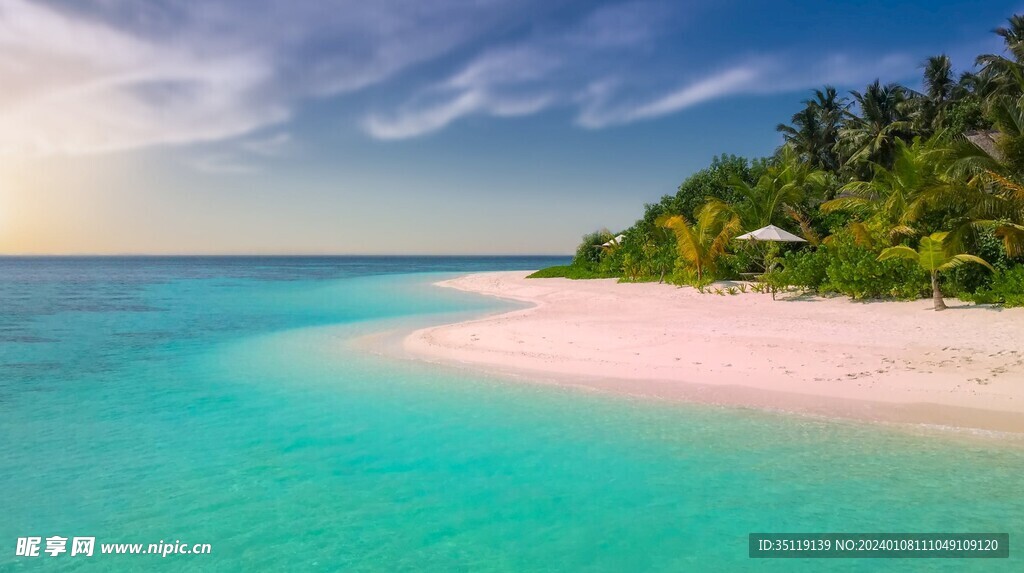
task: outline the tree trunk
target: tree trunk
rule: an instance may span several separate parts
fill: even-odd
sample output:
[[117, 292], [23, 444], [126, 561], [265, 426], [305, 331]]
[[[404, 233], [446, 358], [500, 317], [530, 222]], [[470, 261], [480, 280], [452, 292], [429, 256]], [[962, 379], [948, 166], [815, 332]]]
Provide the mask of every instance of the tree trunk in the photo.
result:
[[937, 272], [933, 271], [931, 274], [931, 281], [933, 294], [934, 310], [939, 311], [944, 310], [947, 308], [944, 302], [942, 294], [940, 290]]

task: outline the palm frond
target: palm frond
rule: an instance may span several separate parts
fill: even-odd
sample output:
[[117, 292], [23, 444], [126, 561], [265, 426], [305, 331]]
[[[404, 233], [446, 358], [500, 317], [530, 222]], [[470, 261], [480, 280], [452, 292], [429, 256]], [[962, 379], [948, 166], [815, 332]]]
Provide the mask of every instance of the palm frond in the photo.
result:
[[950, 257], [948, 261], [937, 268], [937, 270], [949, 270], [960, 266], [967, 263], [972, 263], [979, 264], [989, 269], [990, 271], [995, 272], [995, 268], [986, 261], [978, 256], [967, 254], [960, 254]]
[[821, 243], [821, 237], [813, 227], [807, 216], [791, 206], [787, 205], [784, 209], [788, 216], [798, 224], [806, 240], [813, 246], [819, 246]]
[[917, 235], [917, 230], [907, 225], [896, 225], [889, 230], [889, 235], [894, 241], [904, 237], [911, 237]]
[[849, 224], [849, 228], [854, 238], [855, 243], [861, 246], [870, 247], [874, 245], [874, 239], [868, 227], [862, 222], [853, 222]]
[[995, 231], [996, 236], [1002, 239], [1004, 248], [1009, 256], [1015, 258], [1024, 256], [1024, 225], [1004, 222], [997, 225]]
[[900, 245], [898, 246], [890, 247], [883, 249], [877, 260], [885, 260], [898, 258], [915, 261], [915, 262], [919, 261], [919, 255], [917, 251], [905, 245]]
[[856, 211], [864, 209], [870, 205], [870, 201], [861, 197], [840, 197], [821, 203], [820, 208], [823, 212], [828, 213], [838, 211]]

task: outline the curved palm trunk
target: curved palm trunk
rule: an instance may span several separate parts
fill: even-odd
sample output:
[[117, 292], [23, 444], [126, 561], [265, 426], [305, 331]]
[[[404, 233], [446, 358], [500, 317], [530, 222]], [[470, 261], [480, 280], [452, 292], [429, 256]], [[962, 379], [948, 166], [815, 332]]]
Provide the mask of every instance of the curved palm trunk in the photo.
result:
[[944, 310], [947, 308], [944, 302], [942, 294], [940, 290], [937, 271], [933, 271], [931, 274], [931, 281], [933, 294], [934, 310], [939, 311]]

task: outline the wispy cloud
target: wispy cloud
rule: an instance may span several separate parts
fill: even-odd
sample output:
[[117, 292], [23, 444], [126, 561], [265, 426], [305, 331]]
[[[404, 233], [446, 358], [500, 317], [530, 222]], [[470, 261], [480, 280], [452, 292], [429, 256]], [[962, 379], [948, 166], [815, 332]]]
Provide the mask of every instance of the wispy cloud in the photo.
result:
[[469, 63], [445, 81], [428, 87], [415, 94], [413, 98], [391, 114], [371, 114], [363, 123], [365, 130], [374, 137], [381, 139], [400, 139], [418, 136], [441, 129], [457, 119], [472, 114], [482, 114], [505, 117], [511, 117], [535, 113], [547, 107], [555, 99], [543, 81], [560, 66], [559, 58], [527, 46], [510, 49], [497, 49], [483, 54]]
[[248, 139], [240, 143], [240, 147], [244, 150], [251, 153], [263, 156], [277, 156], [282, 154], [293, 145], [293, 139], [291, 134], [286, 132], [281, 132], [264, 137]]
[[598, 129], [661, 117], [713, 100], [737, 95], [800, 90], [828, 82], [844, 85], [916, 69], [919, 62], [900, 54], [821, 54], [766, 52], [747, 58], [679, 44], [680, 24], [697, 7], [656, 0], [628, 1], [599, 5], [568, 17], [540, 0], [431, 1], [407, 0], [293, 2], [286, 0], [210, 0], [200, 3], [141, 3], [113, 0], [96, 4], [38, 3], [21, 0], [0, 1], [0, 153], [48, 154], [108, 152], [157, 145], [227, 141], [228, 150], [199, 164], [207, 171], [232, 172], [294, 146], [293, 136], [284, 132], [252, 138], [249, 134], [288, 129], [284, 124], [311, 98], [337, 97], [390, 82], [368, 108], [348, 109], [368, 136], [390, 140], [417, 137], [439, 131], [468, 116], [518, 117], [560, 107], [583, 128]]
[[196, 171], [213, 174], [251, 174], [262, 170], [263, 164], [267, 159], [284, 156], [296, 147], [291, 134], [287, 132], [278, 132], [268, 135], [238, 139], [212, 146], [202, 146], [183, 162]]
[[607, 100], [611, 99], [610, 89], [598, 84], [587, 91], [583, 98], [584, 104], [576, 122], [583, 127], [594, 129], [667, 115], [710, 100], [734, 94], [751, 88], [759, 78], [760, 74], [751, 66], [740, 66], [693, 82], [650, 101], [638, 103], [610, 105]]
[[362, 126], [370, 136], [380, 139], [401, 139], [423, 136], [442, 129], [463, 117], [474, 115], [527, 115], [555, 107], [567, 108], [580, 128], [599, 129], [671, 115], [703, 103], [743, 94], [763, 94], [802, 90], [828, 83], [844, 86], [859, 85], [881, 75], [901, 79], [918, 67], [913, 59], [901, 54], [816, 54], [777, 52], [739, 58], [723, 55], [732, 62], [716, 62], [701, 50], [683, 60], [689, 65], [678, 65], [679, 58], [659, 58], [658, 49], [676, 29], [670, 26], [664, 3], [632, 2], [599, 8], [561, 27], [552, 27], [514, 43], [487, 48], [442, 80], [421, 87], [390, 111], [377, 110], [365, 117]]
[[451, 0], [427, 3], [403, 0], [296, 3], [283, 0], [254, 0], [241, 5], [222, 0], [191, 4], [128, 4], [115, 0], [95, 5], [71, 4], [60, 7], [21, 0], [0, 0], [0, 152], [34, 154], [107, 152], [161, 144], [194, 143], [235, 137], [287, 120], [304, 99], [355, 91], [385, 80], [413, 64], [435, 58], [476, 37], [507, 15], [510, 6], [523, 9], [511, 0], [493, 0], [473, 4]]
[[439, 130], [460, 118], [473, 114], [506, 117], [534, 114], [555, 105], [564, 104], [570, 96], [573, 83], [585, 80], [594, 64], [611, 65], [614, 60], [650, 47], [662, 27], [657, 20], [664, 13], [660, 6], [646, 2], [633, 2], [598, 9], [563, 27], [536, 34], [516, 43], [488, 48], [467, 62], [447, 78], [418, 90], [393, 113], [371, 113], [363, 122], [365, 132], [378, 139], [399, 139], [419, 136]]
[[879, 76], [897, 80], [917, 71], [913, 58], [903, 54], [889, 54], [872, 60], [855, 58], [845, 54], [825, 54], [811, 60], [802, 60], [789, 56], [760, 56], [722, 70], [716, 71], [658, 95], [645, 98], [630, 94], [619, 94], [616, 89], [622, 82], [600, 81], [588, 86], [579, 96], [580, 111], [575, 122], [582, 127], [596, 129], [666, 116], [709, 101], [745, 94], [766, 94], [798, 91], [830, 84], [845, 86], [866, 84]]
[[270, 68], [257, 57], [234, 54], [204, 55], [188, 47], [157, 45], [111, 27], [20, 0], [0, 1], [0, 68], [2, 72], [0, 150], [43, 154], [101, 152], [155, 144], [213, 140], [245, 133], [261, 125], [285, 120], [289, 110], [278, 102], [260, 99], [257, 89], [269, 79]]

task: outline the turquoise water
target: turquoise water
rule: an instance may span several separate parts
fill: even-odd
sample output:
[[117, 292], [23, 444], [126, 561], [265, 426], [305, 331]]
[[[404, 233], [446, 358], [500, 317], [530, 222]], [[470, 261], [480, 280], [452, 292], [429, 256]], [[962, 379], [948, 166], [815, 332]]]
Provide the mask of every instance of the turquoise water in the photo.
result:
[[[354, 337], [404, 325], [441, 322], [506, 308], [508, 304], [429, 285], [452, 272], [545, 266], [553, 261], [518, 259], [0, 259], [0, 570], [425, 571], [1022, 570], [1017, 541], [1024, 538], [1024, 452], [989, 441], [907, 433], [892, 429], [701, 406], [664, 404], [507, 381], [364, 353], [347, 342]], [[748, 560], [747, 533], [754, 531], [965, 531], [1010, 532], [1011, 560]], [[211, 555], [120, 555], [15, 557], [17, 537], [95, 536], [98, 543], [209, 542]]]

